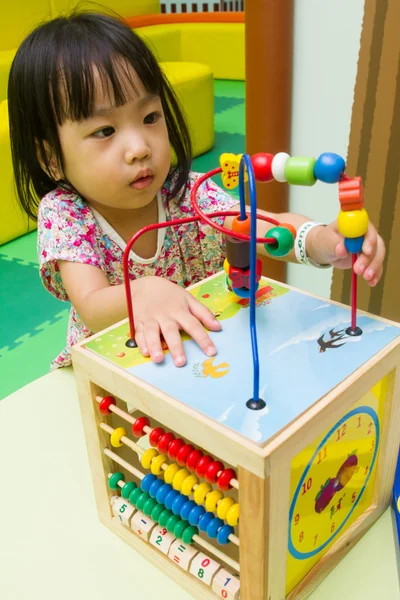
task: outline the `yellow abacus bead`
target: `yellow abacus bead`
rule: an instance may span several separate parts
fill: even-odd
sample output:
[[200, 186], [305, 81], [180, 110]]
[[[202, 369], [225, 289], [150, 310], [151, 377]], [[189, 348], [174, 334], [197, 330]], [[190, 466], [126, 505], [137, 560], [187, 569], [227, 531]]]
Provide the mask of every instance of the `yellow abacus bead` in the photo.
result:
[[141, 461], [142, 466], [146, 469], [150, 469], [151, 463], [154, 458], [158, 456], [158, 454], [157, 450], [153, 448], [150, 448], [144, 452], [142, 456]]
[[198, 505], [202, 505], [205, 503], [206, 495], [212, 491], [212, 487], [209, 483], [203, 482], [196, 489], [194, 493], [194, 500]]
[[229, 509], [226, 516], [226, 520], [229, 525], [233, 526], [233, 527], [238, 525], [239, 519], [239, 504], [236, 503]]
[[164, 465], [167, 461], [167, 456], [163, 454], [160, 454], [152, 460], [151, 465], [151, 471], [154, 475], [158, 475], [162, 473], [162, 465]]
[[207, 495], [205, 501], [205, 506], [207, 511], [211, 512], [215, 512], [217, 509], [217, 505], [219, 501], [221, 501], [224, 496], [222, 492], [219, 490], [214, 490], [208, 494]]
[[182, 494], [188, 496], [193, 492], [193, 488], [194, 486], [199, 484], [199, 480], [197, 476], [193, 474], [190, 475], [185, 479], [182, 485], [181, 490]]
[[185, 480], [189, 475], [189, 473], [186, 469], [182, 468], [176, 474], [173, 479], [172, 484], [173, 489], [180, 491]]
[[166, 483], [171, 484], [176, 474], [180, 469], [179, 465], [175, 463], [171, 463], [167, 468], [164, 473], [164, 479]]
[[227, 275], [229, 275], [229, 270], [230, 266], [228, 261], [229, 260], [225, 259], [223, 265], [224, 270]]
[[114, 429], [113, 433], [110, 436], [110, 442], [113, 447], [120, 447], [124, 445], [121, 441], [121, 437], [126, 436], [126, 432], [125, 428], [121, 427], [117, 427], [119, 428]]
[[231, 497], [224, 497], [218, 504], [217, 511], [217, 515], [220, 519], [225, 520], [227, 516], [227, 514], [230, 508], [234, 505], [235, 505], [235, 500]]
[[342, 236], [346, 238], [354, 238], [363, 236], [367, 232], [368, 226], [368, 214], [364, 208], [360, 210], [348, 211], [340, 211], [338, 218], [338, 229]]

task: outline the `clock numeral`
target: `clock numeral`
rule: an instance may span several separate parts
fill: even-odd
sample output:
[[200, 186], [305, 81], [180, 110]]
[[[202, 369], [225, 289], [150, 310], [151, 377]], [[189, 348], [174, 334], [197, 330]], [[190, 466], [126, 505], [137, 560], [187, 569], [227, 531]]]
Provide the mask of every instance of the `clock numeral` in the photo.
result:
[[304, 538], [304, 531], [302, 531], [299, 536], [299, 542], [302, 542]]
[[298, 514], [296, 514], [294, 521], [295, 525], [298, 525], [300, 519], [300, 515]]
[[331, 532], [332, 534], [335, 530], [335, 522], [333, 522], [331, 526]]
[[318, 454], [318, 460], [317, 464], [320, 464], [326, 457], [327, 459], [327, 448], [328, 447], [324, 446], [323, 450], [321, 450]]
[[337, 431], [337, 440], [335, 441], [339, 441], [346, 433], [347, 425], [345, 422], [340, 429], [340, 426]]
[[361, 424], [361, 416], [359, 416], [358, 419], [358, 423], [357, 428], [360, 428]]
[[356, 499], [356, 492], [353, 492], [351, 502], [354, 503]]
[[314, 548], [316, 545], [317, 540], [318, 536], [318, 533], [314, 538]]
[[375, 446], [375, 440], [374, 438], [371, 442], [370, 452], [372, 452], [374, 450]]
[[367, 465], [365, 469], [364, 477], [365, 476], [366, 476], [369, 470], [369, 465]]
[[368, 434], [369, 436], [372, 432], [373, 427], [373, 423], [371, 421], [368, 426], [367, 436]]
[[307, 491], [311, 489], [312, 485], [312, 478], [310, 477], [307, 481], [302, 484], [302, 495], [304, 495]]

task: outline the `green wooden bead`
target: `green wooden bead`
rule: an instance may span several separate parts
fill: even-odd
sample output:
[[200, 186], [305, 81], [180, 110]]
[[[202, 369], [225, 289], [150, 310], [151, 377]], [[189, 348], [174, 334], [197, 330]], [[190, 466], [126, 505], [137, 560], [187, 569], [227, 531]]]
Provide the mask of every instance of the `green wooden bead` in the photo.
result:
[[132, 481], [128, 482], [127, 482], [122, 489], [122, 490], [121, 494], [123, 498], [128, 500], [130, 495], [133, 490], [137, 488], [137, 484]]
[[161, 513], [159, 517], [159, 523], [161, 527], [165, 527], [168, 520], [173, 514], [172, 511], [168, 510], [169, 509], [164, 509]]
[[150, 515], [152, 520], [156, 522], [159, 522], [159, 519], [161, 514], [165, 509], [165, 508], [162, 504], [156, 503], [156, 505], [152, 510], [151, 515]]
[[285, 172], [285, 176], [289, 184], [298, 185], [311, 186], [315, 184], [316, 180], [314, 173], [314, 168], [316, 163], [316, 159], [311, 157], [291, 157], [286, 161]]
[[268, 238], [273, 237], [277, 243], [276, 247], [270, 244], [265, 244], [264, 246], [266, 250], [270, 255], [279, 257], [284, 256], [289, 253], [292, 249], [294, 244], [294, 239], [293, 235], [289, 229], [282, 227], [277, 226], [272, 228], [267, 231], [264, 237]]
[[129, 501], [131, 505], [136, 506], [138, 499], [142, 494], [143, 493], [141, 489], [138, 487], [132, 491], [129, 497]]
[[145, 515], [150, 517], [153, 509], [158, 504], [156, 500], [153, 498], [149, 498], [145, 503], [143, 507], [143, 512]]
[[125, 481], [125, 475], [121, 472], [114, 472], [110, 478], [109, 477], [108, 484], [109, 488], [113, 490], [118, 490], [121, 488], [117, 485], [120, 480]]
[[138, 510], [142, 511], [145, 503], [150, 497], [150, 495], [146, 492], [142, 492], [142, 493], [138, 498], [136, 504], [136, 508], [137, 506]]
[[182, 540], [184, 544], [191, 544], [193, 539], [194, 535], [198, 534], [198, 530], [197, 527], [193, 526], [187, 526], [182, 535]]
[[183, 533], [188, 526], [188, 522], [182, 519], [180, 519], [176, 524], [174, 528], [173, 534], [177, 539], [181, 539], [183, 534]]
[[180, 517], [174, 514], [168, 519], [168, 520], [166, 524], [166, 528], [168, 532], [172, 533], [177, 523], [181, 520]]

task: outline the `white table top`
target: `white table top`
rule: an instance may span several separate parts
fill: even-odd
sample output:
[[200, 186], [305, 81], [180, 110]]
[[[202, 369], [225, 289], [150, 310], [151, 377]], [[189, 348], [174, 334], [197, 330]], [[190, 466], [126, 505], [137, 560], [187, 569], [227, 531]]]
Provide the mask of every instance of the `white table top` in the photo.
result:
[[[132, 549], [98, 521], [74, 378], [71, 369], [64, 369], [45, 376], [0, 402], [0, 471], [1, 475], [0, 520], [0, 600], [108, 600], [112, 597], [121, 597], [131, 589], [132, 597], [151, 600], [158, 597], [168, 600], [189, 600], [191, 596]], [[400, 590], [397, 566], [397, 536], [390, 508], [311, 595], [311, 600], [395, 600], [400, 598]]]

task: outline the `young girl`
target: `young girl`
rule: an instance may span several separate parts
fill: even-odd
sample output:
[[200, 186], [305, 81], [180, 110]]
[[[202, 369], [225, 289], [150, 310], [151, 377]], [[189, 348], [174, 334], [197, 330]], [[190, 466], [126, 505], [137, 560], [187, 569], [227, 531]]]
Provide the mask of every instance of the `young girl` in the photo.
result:
[[[190, 190], [199, 175], [190, 171], [191, 153], [189, 134], [175, 96], [154, 57], [139, 37], [120, 21], [104, 14], [74, 13], [68, 17], [59, 17], [36, 28], [23, 42], [14, 59], [9, 80], [9, 109], [11, 144], [17, 191], [22, 207], [29, 216], [34, 217], [38, 206], [38, 249], [41, 278], [46, 288], [58, 298], [72, 303], [68, 328], [67, 347], [53, 363], [53, 368], [71, 364], [69, 349], [77, 341], [126, 317], [127, 313], [123, 283], [122, 256], [127, 242], [135, 232], [149, 224], [191, 215]], [[137, 342], [141, 353], [160, 363], [163, 359], [161, 335], [165, 338], [176, 366], [182, 366], [186, 361], [179, 330], [185, 330], [209, 357], [217, 352], [205, 328], [218, 332], [220, 325], [211, 312], [189, 294], [184, 288], [221, 269], [225, 254], [223, 238], [206, 224], [196, 223], [147, 233], [139, 239], [130, 257], [130, 273]], [[327, 226], [312, 226], [305, 242], [309, 263], [348, 268], [351, 261], [335, 222]], [[382, 274], [384, 244], [371, 224], [355, 268], [374, 287]], [[238, 208], [235, 201], [210, 180], [201, 186], [198, 198], [202, 210], [207, 213]], [[309, 220], [298, 215], [284, 214], [275, 217], [298, 228]], [[271, 225], [260, 221], [257, 235], [263, 236]], [[178, 164], [171, 168], [171, 146], [175, 152]], [[225, 218], [225, 226], [229, 228], [231, 220]], [[293, 251], [288, 258], [295, 259]]]

